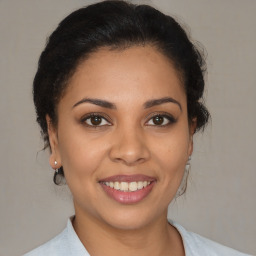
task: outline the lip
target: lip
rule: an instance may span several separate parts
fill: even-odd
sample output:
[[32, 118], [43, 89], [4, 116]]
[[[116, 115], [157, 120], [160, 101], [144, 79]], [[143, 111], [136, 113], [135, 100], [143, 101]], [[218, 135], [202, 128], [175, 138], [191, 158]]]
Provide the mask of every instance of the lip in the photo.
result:
[[105, 178], [100, 180], [99, 182], [108, 182], [113, 181], [113, 182], [117, 181], [122, 182], [131, 182], [136, 181], [134, 182], [143, 181], [147, 181], [151, 182], [156, 180], [155, 178], [148, 176], [140, 174], [135, 174], [137, 175], [116, 175]]
[[[108, 177], [99, 181], [99, 183], [103, 189], [104, 191], [109, 197], [122, 204], [133, 204], [137, 203], [141, 201], [149, 195], [153, 188], [156, 183], [156, 179], [152, 177], [147, 176], [138, 174], [139, 175], [119, 175]], [[110, 181], [114, 182], [117, 181], [122, 182], [145, 181], [149, 181], [150, 183], [149, 185], [139, 190], [135, 191], [128, 191], [126, 192], [114, 189], [104, 184], [104, 182], [110, 182]]]

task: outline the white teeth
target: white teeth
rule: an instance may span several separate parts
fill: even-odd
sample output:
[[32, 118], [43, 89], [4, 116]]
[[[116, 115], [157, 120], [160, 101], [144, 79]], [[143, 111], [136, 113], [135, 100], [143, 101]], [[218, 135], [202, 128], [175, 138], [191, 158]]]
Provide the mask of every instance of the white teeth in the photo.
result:
[[136, 191], [137, 189], [137, 182], [133, 182], [129, 183], [129, 191]]
[[142, 189], [150, 184], [150, 181], [142, 181], [134, 182], [136, 181], [130, 182], [120, 182], [117, 181], [113, 182], [104, 182], [105, 185], [115, 189], [115, 190], [119, 190], [125, 192], [129, 192], [127, 191], [133, 192]]
[[129, 185], [127, 182], [121, 182], [120, 185], [120, 190], [123, 191], [128, 191]]
[[120, 185], [119, 182], [114, 182], [114, 189], [119, 190], [120, 189]]
[[139, 189], [142, 189], [143, 187], [143, 182], [141, 181], [139, 181], [137, 185], [138, 190]]

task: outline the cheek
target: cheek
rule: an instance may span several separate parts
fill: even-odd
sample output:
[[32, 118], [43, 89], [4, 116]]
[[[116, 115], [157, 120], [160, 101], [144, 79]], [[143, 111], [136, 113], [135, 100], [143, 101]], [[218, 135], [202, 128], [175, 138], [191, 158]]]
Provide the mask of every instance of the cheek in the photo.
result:
[[[98, 188], [96, 185], [98, 176], [98, 170], [100, 166], [104, 161], [105, 155], [105, 150], [103, 146], [98, 143], [94, 140], [82, 139], [81, 135], [77, 134], [70, 137], [73, 139], [60, 140], [60, 146], [61, 150], [60, 152], [62, 160], [62, 164], [64, 169], [65, 177], [67, 184], [73, 196], [75, 202], [79, 202], [78, 204], [88, 208], [87, 211], [91, 211], [89, 206], [98, 200], [96, 196], [97, 194], [96, 192]], [[83, 204], [85, 200], [88, 204]]]
[[162, 138], [156, 143], [155, 144], [153, 148], [154, 150], [154, 154], [159, 160], [162, 163], [166, 166], [172, 167], [185, 166], [188, 156], [190, 150], [190, 146], [189, 135], [188, 131], [182, 127], [177, 129], [176, 129], [171, 133], [169, 135]]
[[98, 167], [102, 162], [104, 158], [105, 154], [105, 148], [103, 144], [98, 140], [93, 138], [93, 136], [85, 136], [83, 129], [79, 129], [75, 131], [66, 127], [65, 131], [59, 131], [59, 146], [62, 163], [67, 181], [72, 180], [81, 180], [85, 178], [89, 181], [93, 176]]
[[175, 195], [183, 176], [188, 157], [189, 149], [189, 134], [187, 129], [180, 127], [176, 129], [166, 137], [161, 139], [155, 144], [154, 149], [153, 155], [155, 162], [159, 168], [158, 170], [159, 174], [160, 181], [164, 190], [166, 191], [165, 195], [167, 199], [165, 200], [173, 199], [171, 198]]

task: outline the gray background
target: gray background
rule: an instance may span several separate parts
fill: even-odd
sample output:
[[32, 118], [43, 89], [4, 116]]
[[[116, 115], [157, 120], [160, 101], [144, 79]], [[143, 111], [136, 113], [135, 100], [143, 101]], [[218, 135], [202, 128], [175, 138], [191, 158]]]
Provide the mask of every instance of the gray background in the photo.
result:
[[[196, 135], [189, 186], [186, 195], [170, 205], [169, 217], [179, 222], [189, 229], [229, 246], [256, 255], [256, 223], [255, 219], [256, 205], [255, 193], [256, 189], [255, 154], [256, 130], [256, 76], [256, 14], [256, 1], [252, 0], [169, 0], [155, 0], [153, 1], [139, 1], [149, 3], [169, 14], [176, 16], [178, 20], [189, 25], [192, 37], [201, 42], [207, 50], [208, 73], [206, 99], [207, 105], [212, 115], [212, 123], [203, 134]], [[67, 188], [54, 186], [52, 180], [53, 172], [48, 163], [48, 153], [41, 150], [43, 145], [35, 118], [31, 93], [31, 86], [39, 55], [45, 44], [45, 39], [56, 26], [59, 21], [72, 11], [95, 1], [69, 0], [0, 0], [0, 84], [1, 88], [0, 101], [0, 159], [1, 163], [0, 180], [0, 256], [19, 255], [48, 240], [64, 228], [68, 216], [73, 215], [72, 199]]]

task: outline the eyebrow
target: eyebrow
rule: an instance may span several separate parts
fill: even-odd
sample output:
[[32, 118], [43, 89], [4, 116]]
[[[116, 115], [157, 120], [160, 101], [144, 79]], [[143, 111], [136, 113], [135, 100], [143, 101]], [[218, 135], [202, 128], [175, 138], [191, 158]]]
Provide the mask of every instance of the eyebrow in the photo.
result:
[[73, 105], [73, 108], [83, 103], [89, 103], [100, 106], [106, 108], [112, 109], [116, 109], [116, 105], [110, 102], [103, 100], [97, 99], [87, 98], [83, 98], [83, 99], [79, 101]]
[[[116, 105], [115, 104], [104, 100], [89, 98], [83, 98], [83, 99], [79, 101], [73, 105], [73, 108], [81, 104], [85, 103], [89, 103], [102, 107], [112, 109], [117, 109]], [[166, 103], [174, 103], [178, 105], [181, 110], [182, 110], [181, 104], [176, 100], [170, 97], [165, 97], [163, 98], [150, 100], [146, 102], [143, 104], [144, 108], [150, 108], [154, 106], [160, 105]]]
[[176, 100], [170, 97], [165, 97], [163, 98], [150, 100], [144, 103], [144, 108], [150, 108], [154, 106], [160, 105], [166, 103], [174, 103], [178, 105], [181, 111], [182, 109], [182, 107], [180, 103]]

